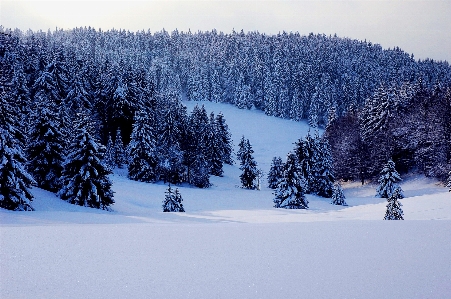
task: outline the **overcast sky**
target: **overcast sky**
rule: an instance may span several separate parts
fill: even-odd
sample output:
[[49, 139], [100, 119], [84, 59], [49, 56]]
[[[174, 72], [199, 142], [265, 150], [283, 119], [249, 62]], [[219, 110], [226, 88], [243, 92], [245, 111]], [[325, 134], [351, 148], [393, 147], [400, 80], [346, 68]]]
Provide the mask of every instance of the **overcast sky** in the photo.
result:
[[236, 1], [205, 0], [201, 1], [180, 0], [172, 1], [45, 1], [0, 0], [0, 24], [7, 28], [42, 30], [61, 28], [65, 29], [80, 26], [89, 26], [106, 30], [113, 28], [133, 31], [150, 29], [153, 33], [164, 28], [169, 32], [177, 28], [180, 31], [216, 30], [230, 33], [234, 28], [237, 32], [243, 28], [245, 32], [257, 30], [262, 33], [274, 34], [283, 31], [287, 32], [336, 34], [340, 36], [379, 43], [385, 48], [397, 46], [419, 59], [431, 58], [451, 62], [451, 0], [425, 0], [421, 1], [405, 0], [358, 0], [350, 1], [344, 0], [326, 1], [322, 0]]

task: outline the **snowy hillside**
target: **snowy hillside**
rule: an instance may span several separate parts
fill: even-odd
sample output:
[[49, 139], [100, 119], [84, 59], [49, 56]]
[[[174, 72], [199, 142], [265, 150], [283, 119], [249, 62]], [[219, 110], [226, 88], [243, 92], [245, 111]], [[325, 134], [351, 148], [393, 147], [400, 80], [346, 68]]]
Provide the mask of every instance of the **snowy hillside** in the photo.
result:
[[[343, 185], [348, 207], [332, 206], [329, 199], [308, 195], [309, 210], [273, 209], [273, 190], [266, 188], [266, 175], [260, 191], [240, 189], [239, 165], [224, 166], [224, 177], [211, 177], [212, 188], [200, 189], [186, 185], [178, 186], [187, 213], [163, 213], [161, 205], [167, 186], [161, 183], [151, 184], [129, 181], [125, 169], [117, 169], [112, 177], [115, 202], [112, 213], [67, 204], [51, 193], [35, 188], [34, 212], [12, 212], [0, 209], [0, 298], [374, 298], [451, 298], [451, 193], [434, 181], [421, 177], [405, 177], [402, 186], [406, 198], [402, 199], [405, 221], [383, 221], [386, 200], [374, 197], [376, 186], [350, 183]], [[260, 168], [267, 174], [274, 155], [285, 158], [295, 142], [307, 134], [307, 124], [267, 116], [259, 111], [241, 110], [225, 104], [203, 102], [208, 112], [223, 113], [231, 132], [236, 147], [242, 135], [249, 139], [255, 152], [254, 156]], [[185, 102], [190, 112], [197, 103]]]

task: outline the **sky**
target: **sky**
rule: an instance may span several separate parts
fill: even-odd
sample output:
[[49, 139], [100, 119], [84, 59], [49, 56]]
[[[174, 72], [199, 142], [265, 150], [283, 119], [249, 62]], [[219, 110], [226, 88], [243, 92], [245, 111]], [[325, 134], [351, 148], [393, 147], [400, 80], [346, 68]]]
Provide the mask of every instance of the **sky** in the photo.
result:
[[381, 45], [385, 48], [399, 47], [417, 59], [429, 58], [451, 62], [451, 0], [424, 0], [420, 1], [408, 0], [336, 0], [332, 1], [316, 0], [262, 0], [258, 1], [252, 0], [236, 1], [208, 0], [194, 1], [190, 0], [166, 1], [157, 0], [143, 1], [75, 1], [71, 0], [45, 1], [0, 0], [0, 24], [5, 28], [18, 28], [22, 30], [53, 30], [57, 28], [69, 29], [82, 26], [89, 26], [106, 31], [113, 28], [134, 31], [142, 30], [159, 31], [163, 28], [170, 32], [176, 29], [180, 31], [204, 31], [214, 29], [228, 33], [233, 30], [256, 31], [269, 34], [276, 34], [283, 31], [290, 32], [298, 32], [304, 36], [311, 32], [370, 41]]

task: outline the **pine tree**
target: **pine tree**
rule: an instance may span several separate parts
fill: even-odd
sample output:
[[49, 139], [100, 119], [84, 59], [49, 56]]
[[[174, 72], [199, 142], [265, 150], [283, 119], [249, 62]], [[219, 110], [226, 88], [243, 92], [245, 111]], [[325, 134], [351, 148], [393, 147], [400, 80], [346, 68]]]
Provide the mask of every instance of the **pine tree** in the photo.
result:
[[75, 126], [75, 134], [71, 143], [67, 151], [66, 159], [63, 165], [64, 168], [62, 177], [63, 187], [58, 193], [61, 198], [72, 204], [100, 209], [109, 210], [109, 206], [114, 203], [111, 187], [112, 184], [108, 176], [111, 172], [102, 161], [103, 155], [105, 150], [92, 136], [92, 126], [90, 117], [83, 113], [79, 112], [77, 116], [78, 120]]
[[268, 183], [268, 187], [272, 189], [276, 189], [278, 181], [282, 178], [283, 172], [283, 166], [284, 168], [283, 162], [281, 157], [274, 157], [271, 164], [270, 170], [267, 177]]
[[388, 203], [386, 207], [387, 207], [386, 213], [384, 219], [385, 220], [404, 220], [403, 215], [402, 205], [398, 200], [403, 198], [404, 197], [401, 189], [398, 185], [394, 190], [392, 194], [387, 198]]
[[25, 125], [20, 123], [20, 113], [15, 101], [14, 95], [16, 86], [12, 85], [11, 75], [9, 71], [11, 66], [7, 61], [8, 54], [3, 52], [8, 46], [8, 41], [3, 41], [4, 36], [0, 33], [0, 135], [0, 207], [6, 209], [20, 211], [29, 211], [33, 210], [32, 204], [33, 196], [30, 190], [31, 185], [36, 183], [31, 176], [25, 169], [26, 159], [23, 149], [25, 136], [21, 129]]
[[[396, 189], [399, 189], [400, 195], [398, 196], [402, 196], [402, 190], [398, 183], [402, 180], [399, 174], [395, 168], [395, 163], [391, 160], [389, 160], [381, 172], [381, 175], [378, 181], [380, 186], [377, 188], [377, 192], [376, 196], [383, 198], [389, 198], [393, 194]], [[404, 197], [399, 197], [402, 198]]]
[[165, 193], [165, 199], [164, 199], [162, 207], [163, 207], [163, 212], [185, 212], [182, 202], [183, 200], [181, 195], [177, 187], [174, 194], [174, 191], [173, 193], [170, 183], [167, 190]]
[[227, 124], [223, 114], [220, 111], [220, 113], [216, 115], [215, 121], [217, 130], [217, 136], [219, 145], [222, 149], [222, 155], [223, 153], [222, 159], [223, 163], [231, 165], [233, 165], [234, 162], [232, 158], [233, 150], [233, 146], [230, 132]]
[[124, 164], [126, 164], [127, 161], [126, 154], [122, 138], [121, 130], [119, 128], [116, 133], [116, 138], [114, 144], [115, 164], [118, 168], [122, 168]]
[[223, 151], [224, 149], [219, 135], [219, 131], [215, 119], [213, 112], [210, 115], [210, 121], [208, 125], [205, 139], [207, 150], [207, 158], [209, 166], [209, 174], [216, 176], [222, 176], [223, 172], [223, 159], [224, 155]]
[[314, 144], [312, 158], [311, 184], [311, 191], [322, 197], [331, 198], [333, 191], [333, 185], [335, 180], [332, 171], [332, 161], [330, 149], [328, 142], [325, 138], [320, 138], [317, 131], [314, 141]]
[[209, 171], [210, 169], [207, 161], [204, 156], [200, 153], [196, 158], [191, 166], [190, 175], [189, 181], [188, 182], [193, 185], [200, 188], [209, 188], [211, 185], [209, 178]]
[[339, 185], [338, 183], [334, 185], [333, 190], [331, 201], [331, 204], [336, 205], [347, 206], [347, 204], [345, 200], [345, 196], [343, 192], [343, 190], [340, 184]]
[[[258, 175], [257, 163], [255, 161], [253, 155], [254, 152], [250, 143], [248, 139], [241, 143], [240, 144], [240, 148], [238, 154], [240, 157], [240, 170], [243, 172], [240, 176], [241, 183], [243, 188], [250, 189], [257, 189], [258, 187], [256, 184], [256, 179]], [[243, 138], [244, 140], [244, 135]]]
[[135, 122], [133, 128], [131, 139], [128, 149], [130, 160], [128, 167], [128, 175], [130, 179], [146, 182], [155, 182], [157, 179], [157, 174], [156, 170], [157, 164], [156, 142], [155, 135], [154, 122], [152, 118], [153, 114], [149, 111], [138, 111], [135, 116]]
[[450, 192], [451, 192], [451, 172], [450, 170], [449, 175], [447, 186], [448, 187], [450, 188], [449, 191]]
[[110, 134], [108, 134], [108, 141], [106, 147], [106, 151], [104, 157], [104, 162], [108, 169], [112, 170], [111, 171], [116, 167], [115, 158], [115, 151], [114, 144], [113, 142]]
[[52, 100], [46, 98], [44, 94], [40, 93], [39, 95], [31, 117], [33, 124], [30, 134], [30, 141], [28, 147], [28, 169], [33, 176], [37, 183], [37, 186], [49, 191], [56, 192], [60, 189], [61, 185], [60, 178], [63, 167], [62, 166], [64, 159], [64, 145], [65, 143], [63, 135], [60, 129], [61, 125], [56, 105]]
[[286, 163], [284, 165], [283, 177], [279, 179], [276, 190], [274, 193], [275, 197], [273, 201], [275, 204], [274, 208], [301, 209], [308, 209], [308, 201], [305, 196], [306, 182], [298, 168], [297, 163], [297, 158], [295, 154], [292, 153], [288, 154]]

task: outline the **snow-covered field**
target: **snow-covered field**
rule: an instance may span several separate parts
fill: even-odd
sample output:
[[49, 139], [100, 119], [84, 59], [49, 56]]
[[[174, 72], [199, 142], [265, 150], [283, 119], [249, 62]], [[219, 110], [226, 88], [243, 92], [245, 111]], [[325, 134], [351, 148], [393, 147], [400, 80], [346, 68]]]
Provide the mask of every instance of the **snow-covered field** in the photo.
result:
[[[289, 298], [451, 298], [451, 193], [431, 179], [413, 176], [405, 178], [402, 187], [407, 198], [402, 200], [405, 221], [383, 221], [386, 201], [374, 197], [376, 186], [353, 183], [343, 185], [349, 207], [330, 206], [329, 200], [314, 196], [308, 196], [310, 210], [286, 210], [273, 208], [272, 191], [264, 186], [259, 192], [239, 189], [239, 165], [225, 166], [224, 178], [211, 178], [214, 187], [203, 190], [184, 185], [178, 187], [183, 197], [186, 213], [162, 213], [161, 205], [167, 185], [134, 182], [127, 179], [125, 170], [116, 170], [112, 177], [116, 203], [111, 213], [67, 204], [48, 192], [35, 188], [34, 212], [13, 212], [0, 210], [0, 298]], [[245, 111], [224, 104], [204, 103], [208, 112], [223, 112], [236, 146], [243, 134], [251, 140], [258, 165], [267, 173], [273, 156], [285, 156], [298, 138], [304, 137], [308, 129], [305, 124], [269, 117], [257, 111]], [[195, 103], [185, 102], [190, 110]]]

